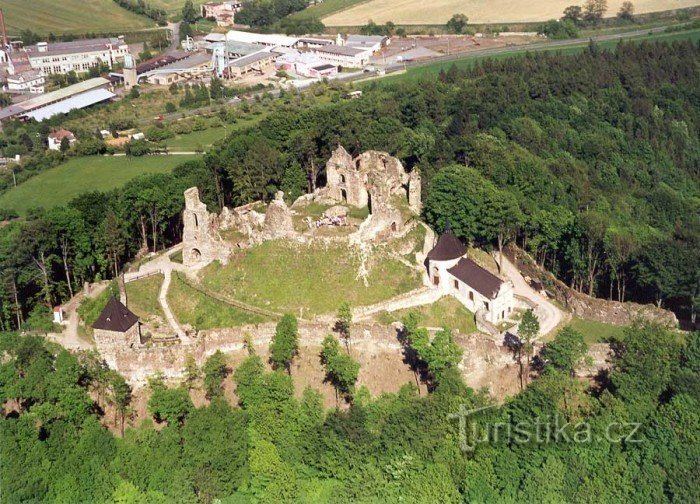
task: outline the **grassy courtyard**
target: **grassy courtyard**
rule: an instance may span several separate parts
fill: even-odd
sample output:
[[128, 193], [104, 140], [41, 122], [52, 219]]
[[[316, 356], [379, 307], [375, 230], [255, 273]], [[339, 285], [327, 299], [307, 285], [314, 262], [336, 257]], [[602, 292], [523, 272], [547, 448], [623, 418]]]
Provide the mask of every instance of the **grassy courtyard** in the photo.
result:
[[470, 334], [477, 331], [474, 314], [467, 309], [458, 301], [450, 296], [446, 296], [431, 305], [425, 305], [413, 308], [391, 312], [382, 312], [376, 317], [379, 322], [385, 324], [389, 324], [396, 321], [399, 321], [410, 312], [417, 312], [420, 318], [420, 324], [427, 327], [446, 327], [450, 329], [459, 331], [462, 334]]
[[159, 274], [132, 282], [125, 284], [129, 309], [143, 320], [147, 320], [150, 315], [156, 315], [165, 320], [165, 316], [158, 299], [159, 292], [163, 281], [163, 275]]
[[368, 263], [368, 287], [357, 276], [360, 260], [355, 251], [344, 244], [300, 244], [280, 240], [267, 242], [259, 246], [242, 251], [233, 256], [226, 267], [214, 262], [202, 272], [202, 282], [209, 289], [220, 292], [240, 301], [278, 312], [289, 312], [302, 317], [326, 313], [334, 313], [342, 301], [346, 301], [355, 306], [372, 304], [411, 290], [420, 286], [420, 279], [415, 271], [380, 252], [373, 253]]
[[179, 273], [174, 273], [171, 282], [167, 295], [168, 303], [176, 318], [180, 323], [190, 325], [199, 330], [205, 330], [214, 328], [231, 327], [261, 323], [267, 321], [265, 317], [247, 312], [228, 305], [210, 297], [192, 288], [180, 278]]
[[89, 157], [74, 158], [61, 165], [43, 172], [1, 195], [0, 196], [0, 209], [13, 209], [24, 217], [30, 208], [37, 207], [49, 208], [65, 204], [83, 192], [94, 191], [108, 191], [121, 186], [130, 180], [143, 174], [168, 173], [176, 166], [189, 160], [196, 159], [198, 156], [176, 156], [112, 157], [93, 156]]

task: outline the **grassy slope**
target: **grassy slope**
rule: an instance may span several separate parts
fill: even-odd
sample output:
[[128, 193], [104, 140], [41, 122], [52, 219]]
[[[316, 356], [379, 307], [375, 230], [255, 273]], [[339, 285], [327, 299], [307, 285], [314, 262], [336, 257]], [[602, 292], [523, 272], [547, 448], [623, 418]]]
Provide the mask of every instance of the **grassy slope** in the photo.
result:
[[298, 244], [282, 241], [272, 241], [236, 254], [226, 267], [215, 263], [204, 270], [203, 283], [212, 290], [224, 293], [243, 302], [280, 312], [290, 312], [300, 316], [300, 308], [305, 309], [302, 316], [335, 312], [342, 301], [346, 301], [355, 306], [372, 304], [420, 286], [418, 275], [396, 260], [375, 255], [372, 261], [367, 288], [356, 277], [359, 262], [350, 249], [342, 245], [314, 245]]
[[25, 214], [30, 207], [41, 207], [48, 208], [67, 203], [81, 193], [94, 190], [106, 191], [119, 187], [136, 176], [143, 174], [164, 173], [170, 172], [174, 167], [186, 161], [197, 158], [197, 156], [149, 156], [140, 158], [120, 157], [92, 157], [74, 158], [59, 166], [46, 171], [30, 179], [0, 196], [0, 208], [13, 209], [21, 215]]
[[165, 320], [165, 316], [158, 299], [160, 288], [163, 281], [163, 275], [156, 275], [132, 282], [126, 284], [126, 288], [128, 304], [128, 308], [143, 320], [147, 319], [150, 314], [154, 314]]
[[607, 341], [612, 338], [623, 338], [625, 327], [595, 321], [587, 320], [576, 317], [572, 319], [572, 320], [569, 326], [584, 335], [585, 340], [587, 344], [603, 342]]
[[[476, 61], [488, 58], [493, 59], [499, 59], [521, 55], [525, 55], [526, 51], [522, 48], [494, 55], [472, 54], [454, 61], [430, 63], [409, 68], [405, 73], [381, 79], [390, 82], [402, 80], [410, 80], [437, 73], [442, 69], [446, 70], [453, 65], [459, 68], [467, 68], [472, 66]], [[700, 29], [681, 32], [656, 34], [630, 38], [624, 40], [643, 42], [671, 42], [685, 40], [690, 40], [696, 43], [700, 40]], [[565, 54], [574, 54], [582, 51], [587, 47], [587, 43], [580, 43], [569, 46], [535, 50], [539, 52], [544, 51], [553, 51]], [[598, 47], [612, 49], [619, 43], [619, 40], [598, 42]]]
[[[181, 12], [186, 0], [147, 0], [150, 5], [166, 10], [169, 13], [177, 13]], [[200, 5], [204, 3], [209, 0], [193, 0], [193, 3], [196, 9], [198, 9]]]
[[167, 294], [168, 302], [175, 316], [180, 323], [188, 324], [200, 330], [227, 327], [232, 327], [249, 324], [255, 324], [267, 321], [264, 317], [237, 309], [205, 295], [189, 287], [186, 283], [179, 279], [178, 274], [174, 274]]
[[371, 0], [325, 0], [321, 3], [310, 7], [302, 11], [292, 14], [290, 17], [295, 19], [322, 18], [350, 8], [362, 3], [370, 1]]
[[18, 34], [21, 30], [28, 29], [42, 34], [55, 33], [73, 33], [131, 31], [156, 25], [147, 18], [135, 14], [120, 7], [111, 0], [91, 0], [87, 1], [77, 0], [1, 0], [0, 5], [5, 16], [5, 22], [9, 34]]
[[444, 326], [454, 330], [458, 330], [462, 334], [470, 334], [477, 331], [473, 313], [468, 310], [458, 301], [450, 296], [445, 296], [435, 303], [410, 309], [396, 311], [391, 313], [385, 312], [381, 313], [377, 318], [381, 323], [389, 324], [395, 321], [399, 321], [410, 312], [417, 312], [420, 317], [420, 324], [427, 327], [440, 327]]
[[232, 127], [227, 128], [221, 127], [216, 127], [205, 130], [182, 135], [178, 135], [165, 141], [165, 143], [171, 151], [193, 151], [199, 147], [206, 149], [218, 140], [223, 139], [226, 135], [232, 131]]

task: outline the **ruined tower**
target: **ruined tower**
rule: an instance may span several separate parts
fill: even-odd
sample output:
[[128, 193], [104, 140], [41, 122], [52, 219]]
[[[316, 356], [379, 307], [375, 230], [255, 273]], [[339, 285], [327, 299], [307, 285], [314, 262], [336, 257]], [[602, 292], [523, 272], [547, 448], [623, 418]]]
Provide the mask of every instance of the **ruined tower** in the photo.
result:
[[217, 259], [225, 265], [228, 261], [230, 250], [218, 234], [218, 219], [216, 215], [208, 212], [206, 205], [200, 201], [198, 187], [191, 187], [184, 192], [185, 200], [185, 209], [183, 215], [184, 226], [183, 231], [183, 264], [190, 267], [206, 265]]

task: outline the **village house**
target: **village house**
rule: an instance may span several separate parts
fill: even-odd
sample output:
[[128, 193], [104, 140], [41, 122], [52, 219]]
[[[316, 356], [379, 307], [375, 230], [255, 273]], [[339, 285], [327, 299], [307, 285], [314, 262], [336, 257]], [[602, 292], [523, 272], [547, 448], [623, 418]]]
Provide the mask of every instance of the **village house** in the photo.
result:
[[439, 238], [435, 246], [427, 255], [426, 264], [432, 285], [446, 294], [452, 295], [468, 309], [475, 313], [481, 311], [485, 320], [493, 324], [497, 324], [508, 318], [515, 306], [514, 290], [512, 282], [502, 279], [481, 266], [467, 256], [467, 249], [451, 231], [448, 226], [445, 231]]
[[52, 132], [48, 135], [48, 149], [50, 150], [59, 151], [61, 148], [61, 143], [65, 137], [68, 141], [71, 146], [76, 140], [76, 139], [73, 133], [65, 129], [59, 129]]
[[93, 336], [99, 350], [114, 348], [134, 347], [142, 344], [139, 318], [133, 313], [123, 304], [115, 298], [111, 297], [98, 318], [92, 326], [94, 332]]
[[235, 13], [242, 8], [242, 3], [231, 0], [219, 2], [208, 2], [201, 5], [201, 15], [206, 18], [215, 20], [219, 27], [234, 25]]

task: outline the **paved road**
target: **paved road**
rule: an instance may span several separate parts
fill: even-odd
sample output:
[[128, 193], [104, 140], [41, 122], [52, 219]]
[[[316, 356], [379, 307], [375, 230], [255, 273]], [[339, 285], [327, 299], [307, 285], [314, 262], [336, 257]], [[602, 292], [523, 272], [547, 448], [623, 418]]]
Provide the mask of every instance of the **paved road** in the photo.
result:
[[[501, 275], [512, 281], [515, 294], [525, 297], [537, 304], [535, 311], [539, 319], [540, 327], [539, 338], [546, 336], [564, 321], [570, 319], [570, 314], [563, 312], [549, 300], [541, 294], [533, 289], [525, 280], [514, 264], [513, 265], [505, 256], [503, 259], [503, 268]], [[509, 331], [517, 334], [517, 326]]]

